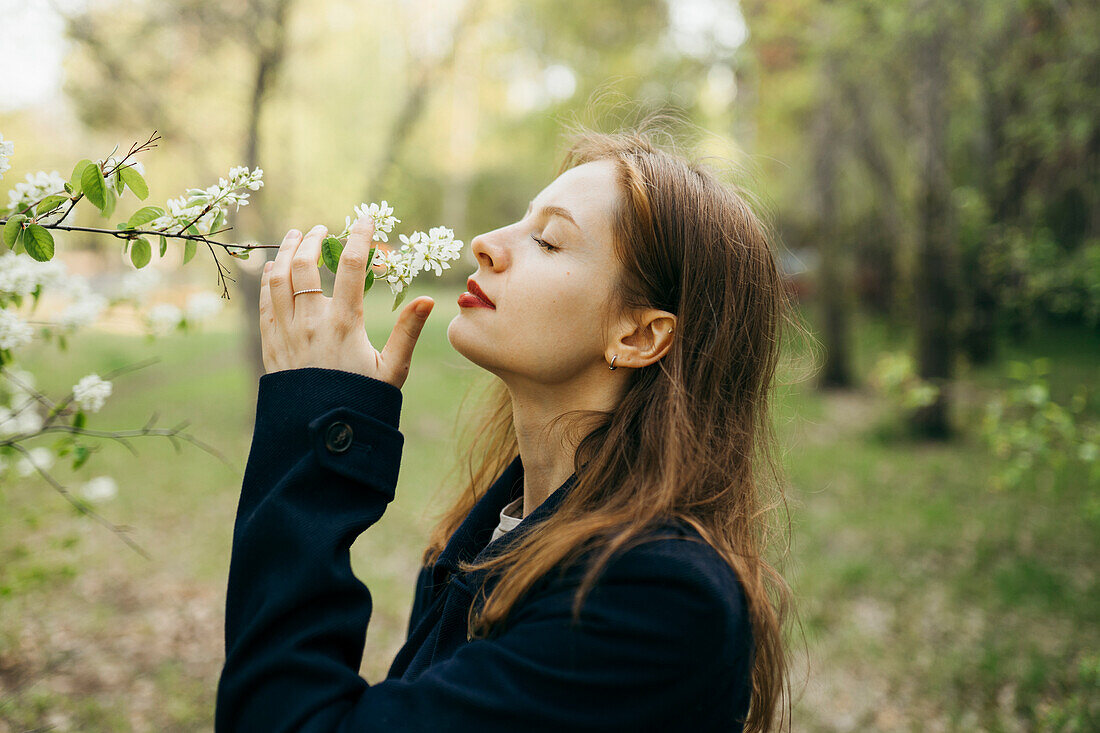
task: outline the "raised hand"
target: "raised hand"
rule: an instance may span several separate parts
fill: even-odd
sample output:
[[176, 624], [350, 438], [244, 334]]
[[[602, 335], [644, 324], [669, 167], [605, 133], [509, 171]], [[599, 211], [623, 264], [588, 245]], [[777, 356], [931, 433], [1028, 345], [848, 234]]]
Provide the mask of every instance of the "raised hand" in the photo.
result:
[[402, 388], [409, 372], [412, 352], [435, 301], [426, 296], [416, 298], [404, 307], [382, 351], [375, 350], [366, 334], [363, 317], [363, 294], [374, 229], [372, 218], [360, 217], [352, 226], [337, 267], [332, 299], [320, 292], [321, 280], [317, 263], [327, 228], [319, 224], [303, 236], [294, 228], [287, 233], [274, 261], [266, 264], [261, 281], [259, 305], [263, 361], [266, 373], [308, 367], [321, 367], [362, 374]]

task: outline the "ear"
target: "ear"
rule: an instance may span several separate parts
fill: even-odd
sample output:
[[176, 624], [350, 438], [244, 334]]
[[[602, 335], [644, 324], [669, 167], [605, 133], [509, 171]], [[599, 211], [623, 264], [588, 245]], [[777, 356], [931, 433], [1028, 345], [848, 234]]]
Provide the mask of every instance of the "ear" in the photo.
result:
[[664, 357], [671, 346], [675, 332], [676, 316], [670, 312], [654, 309], [647, 309], [636, 313], [624, 320], [612, 344], [608, 348], [604, 358], [609, 364], [615, 355], [615, 367], [641, 368], [649, 365]]

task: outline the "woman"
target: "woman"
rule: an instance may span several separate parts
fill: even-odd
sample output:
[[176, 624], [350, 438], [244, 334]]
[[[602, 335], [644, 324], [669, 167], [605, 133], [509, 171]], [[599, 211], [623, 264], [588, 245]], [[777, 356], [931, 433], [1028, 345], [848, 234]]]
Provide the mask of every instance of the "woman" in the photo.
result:
[[340, 261], [331, 300], [322, 295], [317, 265], [324, 228], [289, 233], [262, 278], [260, 305], [265, 369], [260, 380], [256, 424], [234, 530], [226, 609], [226, 660], [218, 686], [216, 726], [219, 731], [772, 730], [788, 683], [782, 629], [790, 590], [763, 557], [769, 509], [762, 496], [762, 468], [777, 476], [769, 450], [769, 399], [788, 303], [764, 229], [742, 198], [704, 169], [657, 148], [644, 134], [584, 134], [575, 140], [556, 179], [535, 197], [523, 219], [471, 241], [478, 266], [448, 328], [448, 341], [465, 357], [497, 376], [497, 399], [478, 435], [487, 442], [467, 488], [434, 530], [417, 584], [407, 638], [384, 680], [371, 686], [358, 675], [371, 607], [370, 592], [350, 571], [349, 547], [394, 498], [403, 437], [397, 426], [413, 348], [434, 302], [423, 296], [405, 306], [381, 353], [372, 346], [363, 328], [362, 295], [372, 228], [367, 219], [356, 223]]

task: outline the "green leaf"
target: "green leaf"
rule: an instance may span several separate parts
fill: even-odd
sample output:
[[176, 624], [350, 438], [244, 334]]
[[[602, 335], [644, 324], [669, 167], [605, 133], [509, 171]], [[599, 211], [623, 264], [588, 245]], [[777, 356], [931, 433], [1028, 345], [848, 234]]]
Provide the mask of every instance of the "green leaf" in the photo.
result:
[[159, 254], [162, 259], [165, 255], [167, 250], [167, 238], [163, 235], [159, 235]]
[[91, 452], [87, 447], [82, 444], [77, 444], [74, 450], [74, 460], [72, 466], [74, 470], [79, 469], [87, 460], [90, 456]]
[[147, 265], [151, 259], [151, 246], [148, 240], [142, 237], [137, 237], [133, 242], [130, 252], [131, 261], [136, 268], [140, 269]]
[[370, 250], [367, 258], [368, 264], [364, 287], [364, 294], [370, 290], [376, 278], [375, 272], [370, 265], [374, 261], [377, 245], [373, 245]]
[[23, 231], [22, 222], [26, 221], [28, 217], [22, 214], [17, 214], [8, 218], [6, 223], [3, 228], [2, 233], [3, 240], [6, 245], [10, 247], [14, 247], [18, 239], [22, 234]]
[[113, 214], [117, 205], [117, 196], [112, 189], [108, 188], [105, 192], [105, 206], [102, 210], [102, 214], [103, 218], [110, 218]]
[[195, 236], [199, 236], [201, 234], [198, 229], [196, 224], [191, 224], [187, 229], [185, 233]]
[[409, 291], [409, 287], [406, 285], [405, 289], [404, 289], [396, 296], [391, 312], [396, 310], [399, 305], [403, 302]]
[[322, 241], [321, 251], [322, 259], [325, 265], [331, 272], [336, 273], [341, 254], [344, 248], [344, 244], [339, 241], [335, 236], [328, 236]]
[[74, 427], [79, 428], [83, 428], [86, 423], [86, 416], [83, 410], [78, 410], [73, 419], [72, 423]]
[[114, 187], [117, 195], [121, 196], [125, 188], [125, 182], [120, 175], [116, 172], [115, 181]]
[[187, 240], [185, 244], [183, 259], [183, 264], [187, 264], [194, 256], [197, 248], [197, 244], [195, 240]]
[[24, 239], [24, 244], [27, 249], [28, 254], [37, 261], [43, 262], [51, 260], [54, 254], [54, 241], [52, 236], [48, 230], [37, 224], [31, 224], [27, 229]]
[[[101, 169], [98, 164], [94, 164], [89, 161], [80, 161], [87, 164], [80, 174], [79, 182], [84, 195], [98, 208], [103, 211], [107, 205], [107, 196], [109, 192]], [[78, 167], [82, 164], [78, 163]]]
[[124, 181], [126, 186], [141, 200], [145, 200], [148, 196], [149, 191], [147, 183], [139, 172], [134, 167], [125, 167], [120, 170], [119, 174], [120, 180]]
[[75, 165], [70, 178], [70, 183], [73, 193], [78, 194], [83, 191], [82, 184], [83, 173], [87, 167], [93, 165], [92, 161], [84, 158]]
[[218, 209], [210, 229], [211, 232], [217, 231], [219, 229], [225, 224], [225, 213], [223, 209]]
[[148, 206], [140, 209], [132, 214], [127, 223], [127, 228], [137, 228], [164, 215], [164, 211], [161, 207]]
[[37, 215], [41, 215], [52, 210], [57, 207], [63, 202], [69, 199], [67, 196], [59, 195], [54, 194], [47, 197], [40, 202], [36, 209]]

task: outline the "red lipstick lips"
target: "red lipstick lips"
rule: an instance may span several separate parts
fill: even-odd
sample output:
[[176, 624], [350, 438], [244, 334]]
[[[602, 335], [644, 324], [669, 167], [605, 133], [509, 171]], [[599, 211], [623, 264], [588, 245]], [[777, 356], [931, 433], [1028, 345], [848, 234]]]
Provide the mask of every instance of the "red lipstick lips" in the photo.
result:
[[473, 279], [471, 278], [467, 281], [468, 291], [459, 296], [458, 303], [460, 306], [473, 307], [487, 307], [495, 310], [495, 305]]

